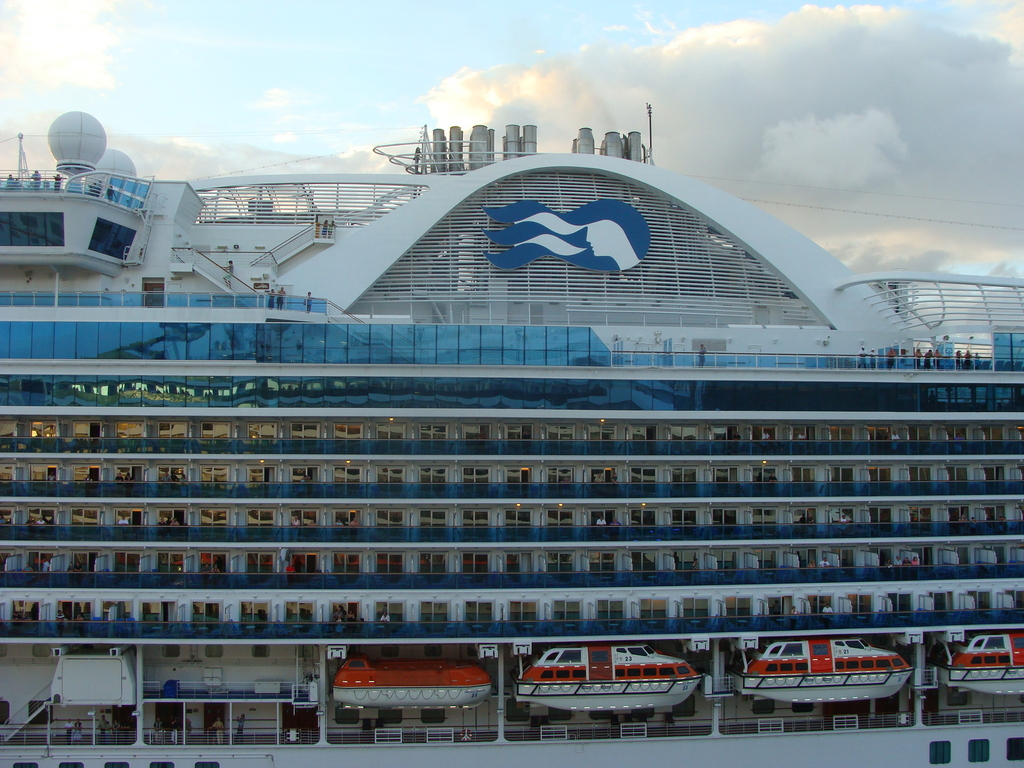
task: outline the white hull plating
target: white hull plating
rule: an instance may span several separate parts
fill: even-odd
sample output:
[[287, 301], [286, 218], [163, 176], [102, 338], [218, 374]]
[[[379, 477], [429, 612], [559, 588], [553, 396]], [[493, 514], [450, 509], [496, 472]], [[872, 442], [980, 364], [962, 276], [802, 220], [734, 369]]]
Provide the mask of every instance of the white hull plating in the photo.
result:
[[989, 694], [996, 694], [1017, 695], [1024, 694], [1024, 668], [953, 669], [945, 667], [938, 667], [938, 674], [940, 682], [951, 687], [956, 687]]
[[623, 683], [615, 682], [600, 682], [547, 685], [518, 684], [516, 697], [518, 701], [544, 705], [567, 710], [618, 710], [640, 708], [675, 706], [691, 696], [702, 678], [697, 677], [689, 680]]
[[734, 673], [739, 693], [759, 696], [783, 702], [834, 702], [886, 698], [896, 693], [909, 679], [912, 669], [894, 673], [878, 673], [778, 676], [750, 676]]
[[334, 688], [334, 698], [336, 702], [359, 707], [404, 707], [408, 708], [431, 707], [460, 707], [477, 706], [489, 698], [491, 689], [489, 685], [471, 687], [415, 688]]

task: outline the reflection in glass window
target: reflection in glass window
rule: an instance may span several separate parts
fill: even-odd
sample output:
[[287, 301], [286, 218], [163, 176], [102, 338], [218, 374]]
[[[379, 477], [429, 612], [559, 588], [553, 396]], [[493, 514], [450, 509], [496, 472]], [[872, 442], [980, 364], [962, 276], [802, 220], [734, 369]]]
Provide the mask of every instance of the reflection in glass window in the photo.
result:
[[61, 247], [65, 245], [63, 212], [0, 212], [0, 246], [40, 246]]
[[136, 234], [136, 230], [120, 225], [102, 218], [97, 218], [88, 249], [115, 258], [123, 260]]

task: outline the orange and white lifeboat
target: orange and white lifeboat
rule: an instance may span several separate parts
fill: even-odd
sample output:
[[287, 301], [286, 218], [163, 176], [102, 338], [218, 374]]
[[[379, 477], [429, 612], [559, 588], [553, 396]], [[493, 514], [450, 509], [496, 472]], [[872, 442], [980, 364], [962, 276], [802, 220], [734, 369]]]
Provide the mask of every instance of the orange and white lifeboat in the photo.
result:
[[968, 644], [953, 644], [946, 654], [945, 663], [937, 663], [940, 682], [953, 686], [990, 694], [1024, 694], [1024, 632], [998, 632], [975, 635]]
[[476, 663], [443, 659], [410, 659], [372, 660], [362, 655], [352, 655], [337, 670], [334, 678], [333, 695], [335, 701], [349, 706], [396, 708], [441, 707], [474, 707], [484, 702], [491, 694], [491, 679], [487, 672]]
[[691, 695], [703, 677], [681, 658], [661, 654], [644, 644], [622, 645], [589, 644], [580, 646], [554, 648], [547, 651], [523, 672], [515, 684], [516, 700], [568, 710], [618, 710], [677, 705]]
[[763, 653], [756, 653], [749, 659], [744, 655], [744, 669], [732, 671], [739, 693], [755, 695], [783, 702], [832, 702], [883, 698], [893, 695], [906, 683], [912, 673], [910, 665], [896, 653], [870, 646], [860, 639], [810, 638], [781, 641], [770, 644]]

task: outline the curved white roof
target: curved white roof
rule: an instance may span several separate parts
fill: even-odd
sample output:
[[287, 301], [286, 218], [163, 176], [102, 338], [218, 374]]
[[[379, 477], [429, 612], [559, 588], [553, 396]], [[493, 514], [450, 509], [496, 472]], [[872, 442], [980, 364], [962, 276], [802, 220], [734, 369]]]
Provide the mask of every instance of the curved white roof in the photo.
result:
[[[865, 313], [865, 303], [876, 293], [868, 285], [848, 285], [856, 276], [832, 255], [795, 230], [761, 210], [715, 188], [657, 167], [616, 158], [570, 154], [562, 155], [533, 155], [501, 162], [461, 175], [382, 175], [264, 176], [209, 180], [195, 185], [200, 194], [230, 194], [231, 189], [319, 184], [354, 185], [374, 184], [418, 189], [386, 214], [350, 230], [333, 246], [289, 270], [287, 281], [298, 289], [329, 297], [343, 307], [351, 308], [412, 249], [462, 203], [505, 182], [523, 177], [522, 199], [531, 199], [530, 174], [601, 177], [645, 192], [704, 224], [713, 236], [722, 235], [732, 249], [755, 261], [764, 277], [786, 287], [816, 320], [808, 325], [827, 325], [837, 329], [884, 331], [894, 329], [894, 321], [877, 312]], [[620, 280], [630, 272], [597, 273], [605, 280]], [[477, 302], [488, 302], [487, 288], [472, 297]], [[502, 272], [482, 261], [484, 269]], [[652, 231], [660, 224], [652, 221]]]

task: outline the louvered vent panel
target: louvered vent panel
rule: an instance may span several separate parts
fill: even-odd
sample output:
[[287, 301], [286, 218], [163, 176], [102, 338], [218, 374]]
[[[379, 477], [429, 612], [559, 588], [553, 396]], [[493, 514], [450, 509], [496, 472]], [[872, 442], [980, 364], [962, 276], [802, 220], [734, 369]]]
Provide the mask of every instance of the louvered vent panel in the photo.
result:
[[[390, 268], [351, 308], [352, 312], [372, 314], [399, 313], [412, 302], [433, 302], [439, 306], [459, 303], [530, 302], [559, 303], [565, 307], [566, 321], [572, 324], [611, 324], [630, 321], [642, 313], [645, 322], [663, 322], [670, 325], [714, 325], [768, 323], [818, 326], [824, 323], [779, 279], [770, 273], [755, 257], [687, 211], [644, 188], [596, 174], [541, 172], [509, 177], [474, 194], [450, 212]], [[652, 239], [648, 255], [640, 264], [624, 272], [606, 273], [586, 270], [548, 256], [513, 271], [498, 270], [482, 254], [502, 249], [490, 243], [482, 230], [501, 228], [484, 213], [483, 208], [504, 206], [524, 199], [537, 201], [561, 213], [599, 199], [619, 199], [637, 208], [650, 224]], [[443, 311], [435, 320], [460, 322], [457, 312], [446, 317]]]
[[197, 219], [197, 224], [260, 224], [305, 225], [313, 222], [317, 214], [335, 215], [338, 225], [361, 226], [368, 224], [418, 196], [425, 187], [421, 185], [313, 182], [309, 183], [273, 183], [215, 188], [197, 192], [204, 203]]

